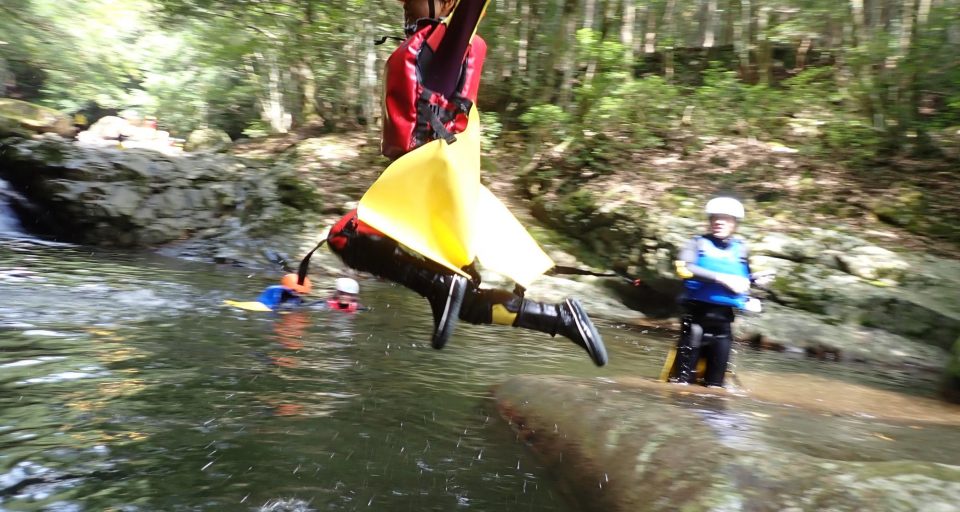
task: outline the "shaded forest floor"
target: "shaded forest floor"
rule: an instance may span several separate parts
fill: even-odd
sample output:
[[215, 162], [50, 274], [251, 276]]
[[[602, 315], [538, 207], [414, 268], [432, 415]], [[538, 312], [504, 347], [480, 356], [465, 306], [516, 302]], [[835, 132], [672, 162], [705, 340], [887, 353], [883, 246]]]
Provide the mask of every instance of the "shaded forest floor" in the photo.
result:
[[[889, 249], [903, 248], [956, 258], [960, 247], [960, 163], [944, 160], [891, 159], [869, 168], [852, 168], [823, 157], [810, 156], [786, 147], [746, 138], [703, 137], [695, 151], [650, 150], [622, 152], [598, 166], [582, 167], [559, 146], [531, 153], [526, 145], [502, 146], [484, 155], [484, 180], [501, 199], [515, 207], [524, 205], [523, 193], [514, 182], [519, 174], [546, 167], [554, 169], [559, 179], [582, 181], [582, 186], [631, 199], [632, 206], [683, 209], [700, 208], [703, 199], [725, 191], [753, 201], [755, 211], [749, 213], [748, 222], [765, 230], [800, 233], [811, 226], [844, 228]], [[359, 132], [316, 136], [304, 132], [238, 142], [231, 152], [242, 157], [282, 161], [294, 166], [303, 178], [315, 186], [329, 214], [338, 213], [358, 199], [389, 163], [380, 154], [375, 133]], [[527, 211], [517, 211], [527, 221]]]

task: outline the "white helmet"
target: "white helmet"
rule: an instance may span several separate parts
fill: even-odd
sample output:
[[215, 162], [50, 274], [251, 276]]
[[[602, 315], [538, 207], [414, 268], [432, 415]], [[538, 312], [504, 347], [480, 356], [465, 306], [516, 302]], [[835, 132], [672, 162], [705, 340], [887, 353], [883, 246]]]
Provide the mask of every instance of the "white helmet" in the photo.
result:
[[337, 291], [344, 293], [354, 294], [355, 295], [359, 293], [359, 284], [354, 279], [348, 278], [338, 278], [335, 282], [335, 287]]
[[736, 199], [729, 197], [718, 197], [710, 200], [706, 205], [705, 211], [708, 216], [713, 215], [728, 215], [734, 217], [738, 220], [742, 220], [745, 214], [744, 206]]

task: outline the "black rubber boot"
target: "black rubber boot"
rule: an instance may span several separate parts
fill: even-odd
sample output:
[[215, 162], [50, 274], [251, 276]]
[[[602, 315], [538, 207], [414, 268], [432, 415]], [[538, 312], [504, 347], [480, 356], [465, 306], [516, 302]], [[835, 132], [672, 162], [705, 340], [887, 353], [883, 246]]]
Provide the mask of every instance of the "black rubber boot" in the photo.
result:
[[568, 338], [586, 350], [593, 362], [598, 366], [603, 366], [607, 363], [608, 359], [605, 347], [601, 337], [587, 314], [577, 299], [566, 299], [562, 304], [546, 304], [525, 299], [521, 303], [514, 326], [535, 330], [555, 336], [559, 334]]
[[438, 272], [424, 268], [420, 268], [407, 263], [397, 278], [397, 282], [413, 290], [428, 300], [433, 315], [434, 329], [431, 341], [433, 348], [442, 349], [446, 344], [456, 325], [467, 289], [469, 282], [466, 278], [458, 274]]

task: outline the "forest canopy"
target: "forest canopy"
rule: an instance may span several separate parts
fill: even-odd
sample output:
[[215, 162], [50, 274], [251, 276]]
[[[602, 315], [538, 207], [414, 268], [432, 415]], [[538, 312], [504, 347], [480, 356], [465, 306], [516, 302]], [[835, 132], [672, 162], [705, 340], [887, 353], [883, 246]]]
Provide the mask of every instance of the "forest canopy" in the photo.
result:
[[[935, 157], [944, 138], [956, 138], [960, 117], [960, 0], [529, 0], [495, 0], [479, 31], [491, 44], [479, 103], [491, 135], [514, 130], [537, 142], [553, 142], [572, 137], [591, 137], [611, 147], [638, 149], [682, 143], [692, 135], [739, 135], [784, 142], [806, 135], [820, 151], [840, 152], [855, 161], [877, 154], [906, 151]], [[395, 42], [374, 45], [382, 36], [402, 36], [401, 9], [393, 0], [7, 0], [0, 4], [0, 95], [32, 101], [70, 113], [133, 110], [158, 117], [165, 128], [181, 135], [202, 125], [224, 129], [233, 137], [263, 135], [312, 126], [331, 131], [375, 129], [379, 124], [381, 69]]]

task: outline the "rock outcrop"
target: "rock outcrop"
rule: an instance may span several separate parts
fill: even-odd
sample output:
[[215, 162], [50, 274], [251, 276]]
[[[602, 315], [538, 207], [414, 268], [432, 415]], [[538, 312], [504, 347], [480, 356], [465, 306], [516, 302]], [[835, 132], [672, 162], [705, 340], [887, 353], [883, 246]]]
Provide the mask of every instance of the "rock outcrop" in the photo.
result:
[[[738, 325], [741, 339], [845, 359], [943, 368], [949, 350], [960, 333], [960, 262], [908, 249], [898, 241], [896, 233], [877, 228], [869, 234], [843, 223], [815, 222], [816, 214], [801, 218], [786, 205], [783, 215], [751, 214], [740, 230], [750, 249], [753, 270], [775, 269], [777, 278], [764, 290], [753, 290], [768, 305], [765, 315], [744, 315]], [[646, 178], [629, 176], [622, 172], [608, 176], [551, 166], [555, 163], [542, 163], [518, 179], [519, 186], [531, 198], [534, 216], [564, 234], [577, 239], [590, 251], [585, 259], [643, 278], [647, 288], [640, 293], [622, 284], [613, 285], [637, 306], [655, 315], [677, 315], [674, 298], [682, 290], [673, 265], [680, 248], [690, 237], [706, 230], [701, 206], [709, 192], [685, 193], [683, 185], [669, 183], [653, 169]], [[760, 211], [764, 205], [743, 192], [748, 212]], [[644, 302], [644, 294], [657, 299]]]
[[76, 131], [70, 117], [54, 109], [30, 103], [8, 98], [0, 98], [0, 137], [11, 135], [25, 135], [31, 133], [54, 133], [66, 137], [73, 136]]
[[0, 141], [0, 176], [19, 194], [11, 206], [19, 213], [24, 229], [49, 235], [59, 240], [104, 246], [129, 247], [150, 247], [191, 239], [213, 239], [228, 236], [269, 236], [283, 229], [298, 229], [301, 212], [320, 208], [310, 188], [301, 183], [293, 169], [218, 154], [168, 155], [145, 149], [97, 148], [48, 135], [35, 139], [10, 138]]
[[[960, 499], [960, 466], [941, 448], [957, 442], [960, 410], [925, 399], [799, 375], [786, 378], [764, 375], [755, 382], [758, 397], [696, 387], [664, 384], [640, 379], [589, 380], [541, 376], [514, 376], [495, 389], [496, 407], [557, 483], [556, 488], [573, 502], [577, 510], [602, 511], [671, 510], [951, 510]], [[816, 394], [825, 392], [850, 398], [824, 405]], [[895, 416], [863, 416], [887, 411]], [[897, 405], [912, 408], [898, 415]], [[813, 387], [808, 394], [803, 391], [808, 382]]]

